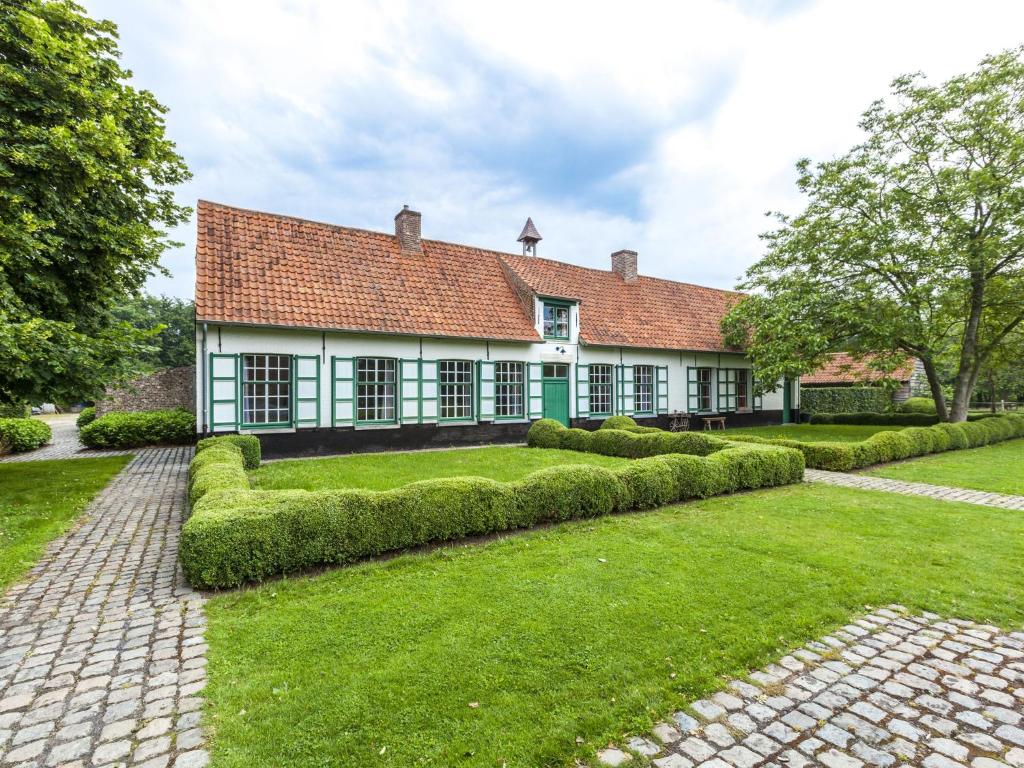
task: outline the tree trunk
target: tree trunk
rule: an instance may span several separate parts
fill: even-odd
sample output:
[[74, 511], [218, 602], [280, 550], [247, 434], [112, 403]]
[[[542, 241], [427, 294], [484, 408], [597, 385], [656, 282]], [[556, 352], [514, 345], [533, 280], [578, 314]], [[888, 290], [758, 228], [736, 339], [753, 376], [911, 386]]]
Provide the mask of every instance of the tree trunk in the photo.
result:
[[947, 421], [947, 410], [944, 396], [934, 363], [930, 358], [921, 358], [921, 360], [936, 408], [937, 415], [941, 421]]
[[970, 313], [964, 329], [957, 374], [954, 383], [953, 402], [947, 419], [951, 422], [961, 422], [966, 421], [970, 397], [980, 369], [980, 362], [977, 358], [977, 336], [984, 304], [985, 283], [983, 271], [977, 269], [972, 271], [971, 282]]
[[990, 405], [991, 413], [995, 414], [997, 412], [996, 401], [996, 392], [994, 374], [991, 369], [988, 376], [989, 381], [990, 399], [991, 400]]

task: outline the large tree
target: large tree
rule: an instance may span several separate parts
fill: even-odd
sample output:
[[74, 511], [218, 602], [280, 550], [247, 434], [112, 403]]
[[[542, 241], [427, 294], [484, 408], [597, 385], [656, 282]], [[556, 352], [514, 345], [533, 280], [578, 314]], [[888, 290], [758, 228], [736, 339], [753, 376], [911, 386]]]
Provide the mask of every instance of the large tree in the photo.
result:
[[164, 231], [187, 220], [190, 210], [176, 204], [172, 188], [190, 178], [186, 166], [165, 134], [164, 109], [149, 92], [130, 86], [131, 73], [120, 66], [115, 25], [89, 18], [79, 6], [66, 0], [5, 0], [0, 6], [0, 361], [0, 400], [68, 399], [95, 394], [109, 381], [125, 374], [148, 335], [114, 319], [112, 307], [137, 291], [159, 264], [160, 255], [171, 245]]
[[[919, 73], [894, 80], [890, 99], [875, 102], [862, 117], [866, 140], [840, 157], [814, 165], [807, 159], [798, 162], [799, 188], [807, 198], [806, 208], [796, 216], [775, 214], [780, 226], [763, 236], [768, 252], [747, 273], [741, 288], [752, 292], [724, 321], [729, 339], [748, 345], [763, 382], [803, 374], [821, 365], [827, 352], [838, 348], [879, 355], [871, 358], [876, 368], [892, 370], [907, 354], [921, 359], [940, 415], [953, 421], [965, 420], [971, 394], [987, 361], [1024, 320], [1024, 63], [1020, 49], [985, 58], [976, 71], [933, 86]], [[952, 359], [955, 374], [951, 405], [943, 397], [938, 361]]]
[[150, 347], [138, 355], [138, 368], [142, 371], [195, 364], [195, 311], [193, 302], [171, 297], [143, 294], [123, 303], [115, 309], [115, 316], [140, 330], [157, 332], [150, 342]]

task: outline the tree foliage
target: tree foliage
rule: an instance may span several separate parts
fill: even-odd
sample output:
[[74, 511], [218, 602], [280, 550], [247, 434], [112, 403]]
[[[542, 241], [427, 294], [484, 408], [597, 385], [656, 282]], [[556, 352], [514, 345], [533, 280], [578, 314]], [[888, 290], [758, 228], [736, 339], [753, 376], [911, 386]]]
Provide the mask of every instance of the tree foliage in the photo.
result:
[[69, 0], [8, 0], [0, 5], [0, 360], [0, 398], [11, 400], [69, 399], [97, 394], [106, 383], [128, 373], [135, 353], [146, 344], [148, 335], [116, 320], [111, 309], [125, 297], [136, 293], [151, 273], [159, 268], [160, 255], [171, 245], [164, 230], [186, 221], [191, 211], [174, 203], [173, 188], [190, 177], [186, 166], [165, 134], [164, 109], [149, 92], [129, 86], [131, 73], [120, 66], [115, 26], [107, 21], [95, 21]]
[[165, 296], [142, 294], [119, 305], [114, 312], [115, 317], [142, 331], [155, 331], [156, 335], [151, 338], [149, 348], [140, 351], [136, 359], [140, 371], [149, 371], [162, 368], [190, 365], [195, 363], [195, 311], [193, 302]]
[[[778, 228], [763, 235], [768, 253], [747, 272], [741, 287], [752, 292], [724, 321], [729, 340], [747, 344], [765, 382], [802, 374], [821, 366], [828, 351], [846, 348], [858, 353], [875, 353], [868, 364], [881, 371], [892, 371], [908, 353], [922, 360], [941, 417], [962, 422], [981, 369], [1024, 320], [1024, 63], [1021, 48], [984, 59], [976, 71], [933, 86], [919, 73], [894, 80], [890, 99], [873, 103], [860, 121], [867, 140], [840, 157], [814, 165], [806, 158], [798, 163], [798, 187], [808, 200], [805, 210], [794, 217], [776, 213]], [[953, 402], [947, 405], [937, 368], [941, 360], [954, 360]]]

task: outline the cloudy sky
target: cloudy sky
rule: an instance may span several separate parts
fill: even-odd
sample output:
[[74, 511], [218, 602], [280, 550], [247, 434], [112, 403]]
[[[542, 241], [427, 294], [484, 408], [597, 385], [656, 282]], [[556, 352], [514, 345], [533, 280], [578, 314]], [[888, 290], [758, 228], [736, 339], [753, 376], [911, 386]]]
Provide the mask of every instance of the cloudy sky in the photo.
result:
[[[1024, 4], [1015, 0], [959, 2], [931, 0], [771, 0], [565, 3], [549, 0], [366, 3], [350, 0], [85, 0], [89, 12], [119, 24], [124, 63], [169, 108], [168, 129], [195, 175], [179, 197], [192, 206], [198, 198], [369, 229], [391, 231], [393, 216], [404, 202], [423, 212], [423, 236], [513, 251], [524, 219], [531, 215], [543, 236], [539, 255], [606, 269], [614, 249], [637, 249], [641, 273], [729, 288], [760, 253], [758, 234], [769, 225], [765, 211], [797, 209], [793, 165], [799, 157], [826, 158], [858, 141], [857, 117], [897, 74], [921, 70], [937, 80], [972, 68], [983, 55], [1024, 43]], [[172, 234], [186, 244], [164, 260], [172, 276], [152, 278], [150, 291], [191, 298], [194, 284], [194, 224]]]

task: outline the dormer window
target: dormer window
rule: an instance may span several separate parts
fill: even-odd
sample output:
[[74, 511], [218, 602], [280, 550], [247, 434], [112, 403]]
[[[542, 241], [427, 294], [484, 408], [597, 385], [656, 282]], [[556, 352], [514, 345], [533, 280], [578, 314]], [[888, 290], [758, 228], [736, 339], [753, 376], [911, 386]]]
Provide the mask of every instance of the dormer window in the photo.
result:
[[545, 339], [560, 340], [568, 341], [570, 336], [569, 325], [570, 306], [565, 303], [545, 301], [543, 305], [543, 334]]

